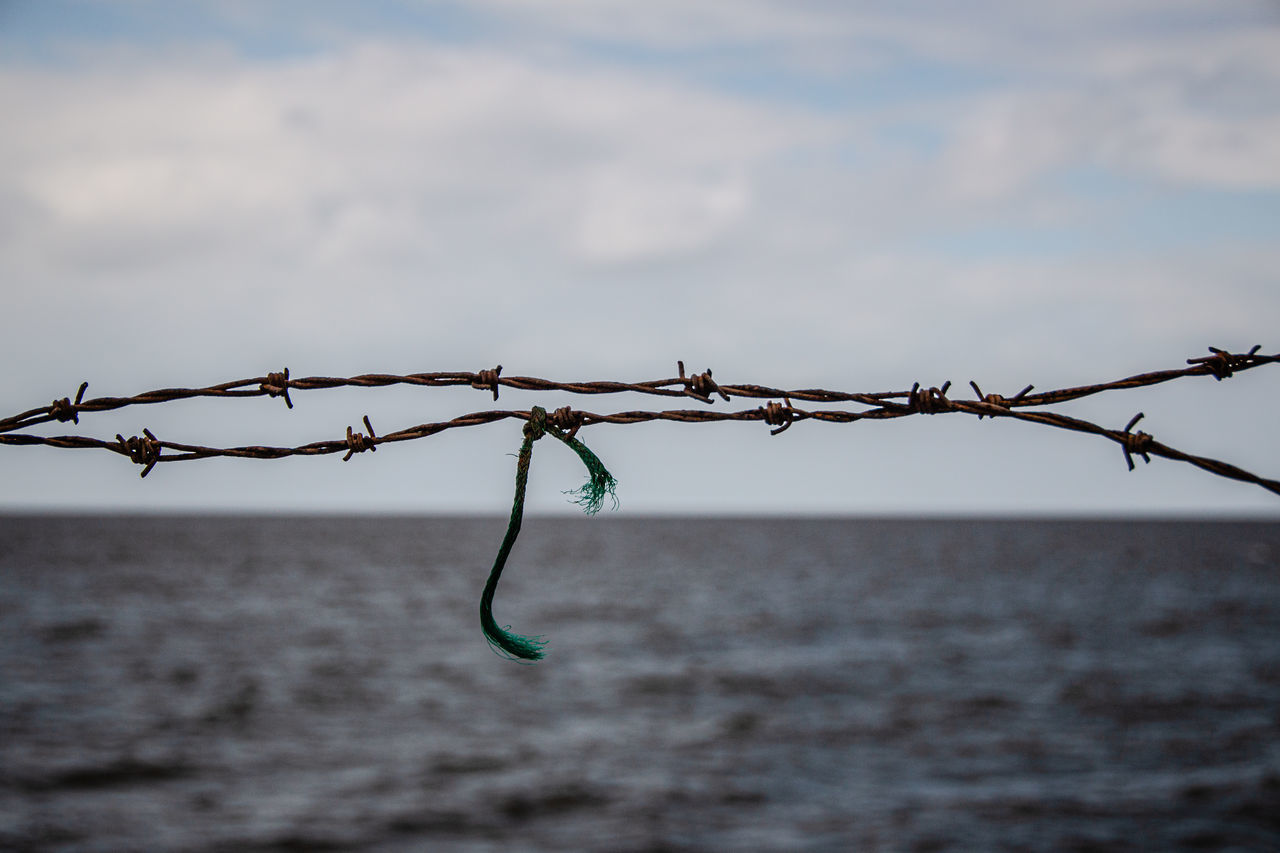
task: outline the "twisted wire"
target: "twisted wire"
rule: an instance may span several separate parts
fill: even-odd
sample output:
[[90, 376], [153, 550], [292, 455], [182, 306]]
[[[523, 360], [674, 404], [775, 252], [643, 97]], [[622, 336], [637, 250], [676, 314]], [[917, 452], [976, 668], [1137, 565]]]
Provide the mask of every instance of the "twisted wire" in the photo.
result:
[[[289, 447], [260, 445], [215, 447], [160, 440], [144, 429], [144, 437], [109, 441], [81, 435], [44, 436], [18, 432], [53, 421], [79, 423], [80, 414], [201, 397], [282, 397], [289, 408], [294, 406], [288, 392], [345, 387], [382, 387], [404, 385], [431, 387], [467, 386], [491, 393], [496, 401], [500, 388], [594, 395], [623, 393], [692, 398], [708, 405], [738, 397], [769, 400], [762, 406], [734, 411], [712, 409], [636, 410], [602, 414], [565, 406], [546, 416], [546, 422], [573, 437], [582, 428], [599, 424], [623, 425], [660, 421], [695, 423], [762, 421], [776, 436], [802, 420], [838, 423], [955, 413], [986, 417], [1004, 417], [1097, 436], [1119, 443], [1130, 471], [1136, 454], [1149, 463], [1151, 455], [1184, 462], [1216, 475], [1257, 485], [1280, 496], [1280, 481], [1261, 477], [1228, 463], [1183, 452], [1158, 442], [1146, 432], [1131, 432], [1141, 414], [1122, 429], [1111, 429], [1057, 412], [1035, 409], [1105, 392], [1143, 387], [1194, 376], [1212, 376], [1218, 382], [1246, 370], [1280, 361], [1280, 355], [1259, 355], [1260, 345], [1240, 354], [1212, 347], [1208, 356], [1186, 359], [1186, 367], [1150, 372], [1102, 383], [1034, 393], [1030, 384], [1011, 397], [983, 392], [976, 382], [969, 383], [977, 397], [971, 401], [947, 397], [951, 383], [926, 388], [917, 382], [907, 391], [858, 393], [815, 388], [790, 390], [752, 384], [723, 384], [713, 379], [711, 369], [689, 375], [680, 361], [676, 377], [631, 383], [614, 381], [563, 382], [523, 376], [501, 376], [502, 367], [477, 371], [292, 378], [287, 370], [201, 388], [166, 388], [132, 396], [83, 399], [87, 383], [81, 385], [73, 403], [68, 397], [0, 420], [0, 444], [107, 450], [128, 457], [148, 473], [158, 464], [214, 457], [265, 459], [343, 453], [345, 462], [355, 454], [389, 443], [420, 439], [452, 429], [483, 425], [506, 419], [531, 420], [531, 410], [493, 410], [472, 412], [446, 421], [423, 423], [378, 436], [365, 416], [366, 434], [347, 429], [346, 437]], [[856, 403], [866, 407], [861, 410], [796, 408], [794, 403]]]

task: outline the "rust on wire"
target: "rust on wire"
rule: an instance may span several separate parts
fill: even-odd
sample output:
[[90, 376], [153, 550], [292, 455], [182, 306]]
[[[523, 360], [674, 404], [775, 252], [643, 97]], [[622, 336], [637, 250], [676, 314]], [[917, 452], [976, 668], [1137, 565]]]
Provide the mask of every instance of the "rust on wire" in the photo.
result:
[[74, 403], [68, 397], [64, 397], [51, 403], [50, 410], [50, 417], [61, 422], [66, 422], [70, 421], [79, 424], [78, 410], [88, 386], [87, 380], [79, 386]]
[[1150, 463], [1149, 450], [1153, 442], [1153, 437], [1142, 431], [1135, 433], [1131, 432], [1132, 428], [1144, 417], [1144, 413], [1139, 412], [1128, 422], [1123, 431], [1124, 439], [1122, 446], [1126, 462], [1129, 470], [1133, 471], [1135, 466], [1131, 455], [1137, 454], [1141, 456], [1146, 464]]
[[546, 421], [565, 433], [570, 438], [574, 438], [584, 422], [583, 413], [575, 410], [568, 406], [564, 406], [556, 409], [546, 416]]
[[499, 379], [502, 369], [502, 365], [497, 365], [493, 370], [482, 370], [477, 373], [475, 378], [471, 383], [471, 387], [483, 390], [489, 388], [492, 392], [495, 403], [499, 398]]
[[[993, 393], [984, 395], [981, 389], [975, 381], [970, 380], [969, 384], [972, 388], [980, 401], [1005, 411], [1015, 405], [1033, 389], [1034, 385], [1029, 384], [1009, 400], [999, 394]], [[979, 421], [985, 416], [996, 416], [989, 413], [978, 413]]]
[[351, 426], [347, 427], [345, 440], [347, 448], [346, 455], [342, 458], [343, 462], [349, 461], [354, 454], [363, 452], [367, 450], [375, 452], [378, 439], [367, 414], [362, 418], [368, 434], [354, 432]]
[[770, 436], [776, 436], [787, 430], [795, 420], [796, 414], [789, 397], [784, 397], [785, 405], [772, 400], [761, 408], [762, 418], [766, 424], [777, 427], [770, 432]]
[[1207, 368], [1218, 381], [1231, 377], [1235, 370], [1243, 366], [1251, 366], [1250, 361], [1262, 346], [1256, 345], [1245, 354], [1235, 355], [1215, 347], [1208, 347], [1214, 355], [1186, 360], [1188, 364], [1200, 364]]
[[[756, 408], [732, 411], [702, 409], [638, 410], [601, 414], [565, 406], [546, 416], [546, 421], [572, 437], [583, 427], [599, 424], [633, 424], [660, 421], [695, 423], [757, 420], [773, 428], [770, 435], [779, 435], [801, 419], [835, 423], [893, 419], [921, 414], [962, 413], [982, 417], [1004, 417], [1098, 436], [1120, 444], [1130, 471], [1135, 453], [1149, 463], [1151, 455], [1184, 462], [1213, 474], [1254, 484], [1280, 495], [1280, 481], [1260, 477], [1228, 463], [1184, 453], [1154, 440], [1147, 432], [1133, 432], [1141, 413], [1122, 430], [1113, 430], [1042, 407], [1101, 393], [1143, 387], [1192, 376], [1213, 376], [1218, 382], [1242, 371], [1280, 361], [1280, 355], [1262, 355], [1258, 346], [1240, 354], [1210, 346], [1210, 355], [1187, 359], [1186, 367], [1140, 374], [1109, 382], [1034, 393], [1030, 384], [1012, 397], [984, 393], [975, 380], [970, 382], [975, 400], [949, 399], [950, 382], [926, 389], [916, 382], [909, 391], [849, 392], [820, 389], [783, 389], [760, 385], [717, 383], [710, 370], [688, 376], [683, 361], [677, 361], [677, 377], [636, 382], [601, 381], [561, 382], [524, 376], [501, 376], [502, 366], [475, 372], [443, 372], [402, 375], [366, 374], [350, 377], [291, 377], [289, 370], [200, 388], [163, 388], [134, 396], [83, 399], [88, 383], [82, 383], [73, 401], [68, 397], [0, 420], [0, 444], [106, 450], [126, 456], [143, 467], [144, 478], [156, 464], [214, 457], [266, 459], [344, 453], [343, 460], [382, 444], [425, 438], [451, 429], [487, 424], [507, 419], [531, 420], [530, 410], [494, 410], [474, 412], [441, 422], [419, 424], [379, 436], [365, 415], [365, 434], [348, 427], [346, 437], [290, 447], [251, 446], [213, 447], [158, 440], [145, 428], [142, 436], [107, 441], [83, 435], [44, 436], [18, 432], [51, 422], [79, 424], [80, 414], [201, 397], [283, 397], [288, 408], [294, 408], [288, 392], [344, 387], [383, 387], [402, 384], [429, 387], [467, 386], [492, 393], [496, 402], [501, 386], [526, 391], [558, 391], [587, 395], [626, 393], [671, 397], [690, 397], [709, 405], [717, 395], [727, 403], [734, 396], [768, 401]], [[793, 401], [814, 404], [853, 403], [863, 406], [861, 410], [796, 408]]]
[[260, 389], [271, 397], [282, 396], [288, 409], [293, 409], [293, 404], [289, 395], [289, 368], [285, 367], [281, 373], [268, 373], [264, 382], [260, 383]]
[[914, 384], [908, 396], [907, 407], [910, 411], [918, 413], [931, 414], [954, 411], [954, 404], [945, 396], [950, 387], [950, 381], [944, 383], [942, 387], [921, 388], [918, 382]]
[[709, 368], [702, 373], [686, 377], [683, 361], [677, 361], [679, 375], [678, 379], [684, 386], [686, 394], [707, 403], [712, 403], [711, 393], [718, 394], [726, 403], [731, 399], [712, 377], [712, 372]]
[[133, 436], [126, 440], [120, 433], [116, 435], [119, 451], [130, 457], [131, 461], [144, 466], [140, 476], [145, 478], [161, 459], [162, 445], [148, 429], [144, 428], [144, 437]]

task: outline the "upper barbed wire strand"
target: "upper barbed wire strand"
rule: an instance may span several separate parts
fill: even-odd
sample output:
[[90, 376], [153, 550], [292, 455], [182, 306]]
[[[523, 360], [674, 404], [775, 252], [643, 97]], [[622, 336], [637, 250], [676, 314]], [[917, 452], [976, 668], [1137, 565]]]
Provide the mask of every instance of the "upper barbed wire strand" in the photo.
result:
[[[588, 381], [566, 382], [523, 376], [499, 376], [501, 369], [472, 372], [445, 372], [404, 374], [363, 374], [350, 377], [289, 377], [288, 367], [281, 372], [199, 388], [161, 388], [129, 397], [105, 397], [82, 400], [68, 406], [62, 400], [0, 420], [0, 433], [11, 432], [81, 413], [115, 410], [133, 405], [144, 405], [201, 397], [241, 397], [282, 396], [292, 408], [288, 390], [316, 390], [343, 387], [385, 387], [395, 385], [431, 387], [465, 386], [495, 392], [501, 387], [527, 391], [558, 391], [585, 395], [636, 393], [660, 396], [704, 398], [704, 394], [690, 390], [691, 377], [681, 376], [632, 383], [616, 381]], [[1025, 394], [1005, 401], [1008, 407], [1031, 407], [1053, 404], [1108, 391], [1149, 386], [1188, 376], [1209, 375], [1221, 379], [1264, 364], [1280, 362], [1280, 355], [1259, 355], [1260, 344], [1245, 353], [1235, 354], [1210, 346], [1211, 356], [1187, 359], [1188, 367], [1145, 373], [1103, 383]], [[849, 392], [816, 388], [791, 390], [756, 384], [714, 384], [721, 396], [760, 399], [789, 397], [798, 401], [824, 403], [856, 402], [875, 407], [887, 401], [911, 399], [912, 390], [881, 392]], [[710, 370], [698, 375], [710, 377]]]

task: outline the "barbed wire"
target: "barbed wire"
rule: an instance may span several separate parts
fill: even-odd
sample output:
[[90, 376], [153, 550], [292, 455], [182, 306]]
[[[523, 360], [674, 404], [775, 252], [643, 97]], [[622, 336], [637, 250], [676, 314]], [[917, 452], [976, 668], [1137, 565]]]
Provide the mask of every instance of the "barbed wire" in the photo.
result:
[[[979, 417], [1008, 418], [1099, 436], [1119, 444], [1130, 471], [1136, 454], [1148, 463], [1152, 455], [1188, 463], [1218, 476], [1251, 483], [1280, 495], [1280, 481], [1264, 478], [1226, 462], [1182, 452], [1134, 428], [1143, 415], [1139, 412], [1120, 430], [1041, 408], [1106, 392], [1144, 387], [1193, 376], [1212, 376], [1219, 381], [1258, 366], [1280, 362], [1280, 355], [1261, 355], [1259, 345], [1241, 354], [1210, 347], [1210, 355], [1187, 359], [1185, 367], [1144, 373], [1109, 382], [1038, 392], [1029, 384], [1011, 397], [985, 392], [972, 380], [973, 399], [951, 399], [949, 382], [926, 388], [917, 383], [905, 391], [857, 393], [814, 388], [789, 390], [754, 384], [719, 384], [709, 370], [687, 375], [683, 362], [677, 362], [678, 376], [632, 383], [615, 381], [562, 382], [524, 376], [502, 376], [502, 366], [473, 372], [440, 372], [403, 375], [366, 374], [350, 377], [291, 377], [289, 370], [200, 388], [163, 388], [129, 397], [85, 398], [88, 382], [82, 384], [75, 395], [0, 420], [0, 444], [107, 450], [143, 466], [143, 478], [158, 464], [214, 457], [266, 459], [344, 453], [343, 461], [386, 444], [423, 438], [452, 429], [488, 424], [507, 419], [531, 420], [532, 410], [486, 410], [377, 435], [366, 414], [363, 433], [348, 426], [345, 437], [288, 447], [263, 445], [212, 447], [159, 439], [147, 429], [129, 439], [117, 433], [114, 441], [79, 435], [48, 436], [17, 432], [52, 422], [79, 424], [79, 415], [201, 397], [281, 397], [289, 409], [294, 408], [290, 392], [346, 387], [385, 387], [395, 385], [434, 387], [463, 386], [490, 392], [496, 403], [501, 389], [595, 395], [626, 393], [691, 398], [707, 405], [736, 398], [769, 400], [762, 406], [734, 411], [691, 409], [597, 413], [566, 406], [547, 414], [547, 422], [571, 436], [586, 426], [653, 422], [706, 423], [728, 421], [762, 421], [777, 436], [805, 419], [833, 423], [891, 419], [922, 414], [963, 413]], [[860, 410], [796, 408], [795, 401], [820, 404], [855, 403], [866, 407]]]

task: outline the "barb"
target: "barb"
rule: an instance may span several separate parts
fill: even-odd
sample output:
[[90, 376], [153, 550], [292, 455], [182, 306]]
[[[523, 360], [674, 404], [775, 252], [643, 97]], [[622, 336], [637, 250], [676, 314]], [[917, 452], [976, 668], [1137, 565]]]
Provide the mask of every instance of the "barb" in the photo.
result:
[[79, 386], [74, 403], [67, 397], [52, 401], [50, 408], [50, 417], [61, 422], [71, 421], [79, 425], [79, 419], [78, 410], [88, 386], [88, 382], [84, 382]]
[[[1187, 359], [1185, 367], [1140, 374], [1113, 381], [1034, 393], [1030, 384], [1010, 398], [984, 391], [973, 381], [974, 400], [949, 399], [950, 382], [926, 389], [916, 382], [908, 391], [848, 392], [816, 388], [791, 390], [752, 384], [722, 384], [713, 379], [711, 370], [687, 376], [683, 362], [677, 362], [678, 376], [639, 382], [562, 382], [524, 376], [501, 376], [502, 366], [473, 372], [443, 372], [402, 375], [366, 374], [346, 378], [320, 377], [293, 378], [287, 370], [201, 388], [164, 388], [133, 396], [84, 399], [87, 382], [81, 385], [73, 403], [68, 397], [0, 420], [0, 444], [107, 450], [123, 455], [144, 466], [143, 477], [157, 464], [215, 457], [266, 459], [344, 453], [344, 462], [357, 453], [390, 443], [420, 439], [451, 429], [487, 424], [506, 419], [531, 420], [531, 410], [482, 410], [441, 422], [419, 424], [378, 436], [365, 416], [366, 434], [348, 429], [345, 437], [290, 447], [260, 446], [214, 447], [159, 440], [144, 430], [144, 437], [109, 441], [81, 435], [44, 436], [18, 432], [50, 422], [77, 423], [81, 414], [201, 397], [283, 397], [289, 409], [294, 407], [288, 392], [343, 387], [378, 387], [412, 385], [427, 387], [467, 386], [491, 393], [496, 401], [500, 388], [592, 395], [630, 393], [669, 397], [689, 397], [711, 406], [715, 396], [728, 403], [734, 397], [768, 400], [764, 405], [744, 410], [685, 409], [601, 414], [565, 406], [546, 417], [546, 424], [573, 440], [581, 428], [598, 424], [633, 424], [657, 421], [704, 423], [728, 421], [760, 421], [773, 428], [770, 433], [777, 436], [802, 420], [836, 423], [891, 419], [922, 414], [967, 414], [979, 417], [1005, 417], [1102, 437], [1120, 444], [1131, 470], [1135, 453], [1149, 462], [1152, 455], [1191, 464], [1216, 475], [1251, 483], [1280, 495], [1280, 481], [1264, 478], [1224, 462], [1188, 454], [1163, 444], [1144, 432], [1131, 433], [1136, 420], [1123, 430], [1113, 430], [1042, 407], [1106, 392], [1137, 388], [1195, 376], [1212, 376], [1217, 382], [1252, 368], [1280, 362], [1280, 355], [1261, 355], [1260, 345], [1240, 354], [1210, 346], [1210, 355]], [[799, 409], [793, 401], [813, 404], [856, 403], [864, 409]]]
[[346, 432], [346, 438], [347, 452], [342, 461], [349, 461], [354, 454], [368, 450], [376, 453], [378, 439], [370, 422], [368, 415], [364, 415], [363, 422], [369, 434], [353, 433], [352, 427], [348, 426]]
[[289, 375], [289, 370], [286, 366], [280, 373], [268, 373], [265, 381], [260, 384], [260, 390], [272, 397], [282, 396], [288, 408], [292, 410], [293, 404], [289, 395], [290, 382]]
[[128, 455], [133, 462], [144, 466], [140, 476], [144, 479], [161, 459], [162, 445], [149, 430], [144, 428], [144, 437], [133, 436], [126, 440], [121, 434], [116, 435], [117, 442], [121, 453]]

